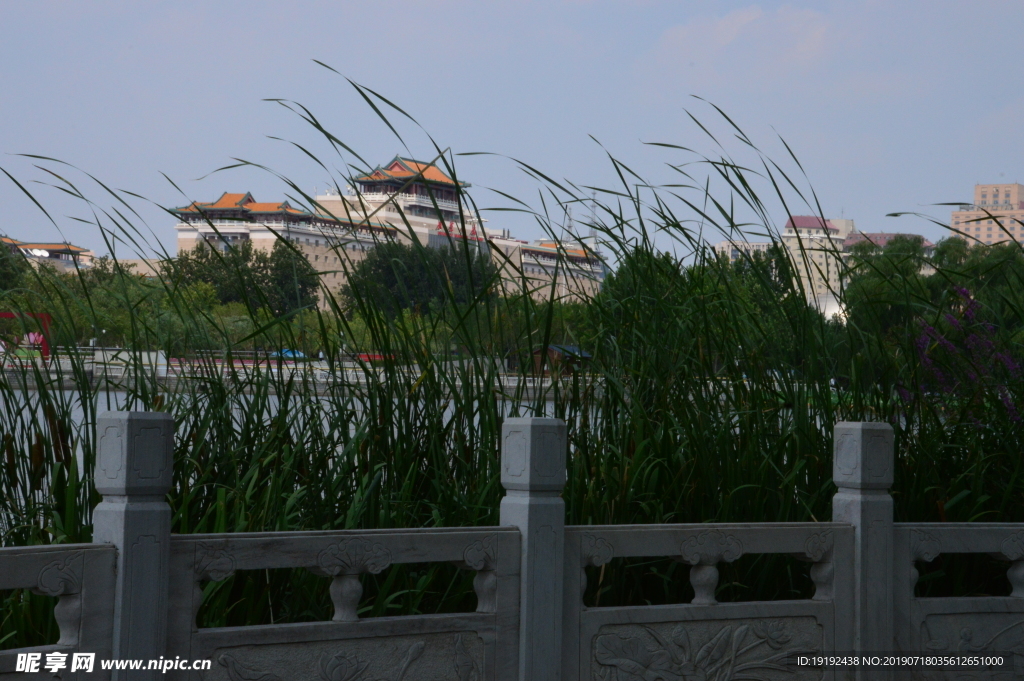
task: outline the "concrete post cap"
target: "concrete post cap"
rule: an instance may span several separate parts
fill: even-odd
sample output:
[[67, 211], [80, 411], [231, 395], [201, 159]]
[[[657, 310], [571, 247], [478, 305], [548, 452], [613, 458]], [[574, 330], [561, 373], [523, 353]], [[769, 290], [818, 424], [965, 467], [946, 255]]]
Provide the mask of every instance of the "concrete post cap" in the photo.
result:
[[502, 426], [501, 481], [505, 490], [538, 491], [559, 491], [563, 489], [566, 479], [567, 427], [561, 419], [530, 417], [506, 419]]
[[889, 424], [876, 422], [840, 422], [835, 425], [834, 440], [833, 480], [839, 488], [888, 490], [892, 485], [894, 464], [894, 430]]
[[173, 464], [174, 420], [172, 415], [164, 412], [111, 412], [100, 415], [97, 420], [97, 460], [95, 480], [96, 489], [101, 495], [139, 496], [164, 496], [170, 488]]

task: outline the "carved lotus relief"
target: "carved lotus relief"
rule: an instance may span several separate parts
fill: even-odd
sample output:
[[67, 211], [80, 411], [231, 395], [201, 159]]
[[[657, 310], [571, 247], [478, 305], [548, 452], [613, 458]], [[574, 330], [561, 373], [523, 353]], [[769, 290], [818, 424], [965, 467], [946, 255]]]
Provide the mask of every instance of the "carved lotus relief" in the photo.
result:
[[[983, 670], [980, 676], [963, 678], [982, 678], [992, 681], [998, 681], [1024, 678], [1024, 617], [1019, 613], [969, 613], [950, 615], [931, 615], [926, 618], [921, 628], [923, 647], [926, 652], [996, 653], [1013, 655], [1013, 669], [995, 670]], [[945, 679], [949, 676], [942, 671], [931, 670], [920, 675], [921, 679]]]
[[594, 680], [599, 681], [724, 681], [817, 678], [821, 670], [799, 670], [787, 665], [787, 657], [820, 651], [821, 631], [814, 619], [805, 617], [764, 620], [739, 620], [728, 623], [709, 621], [644, 625], [615, 625], [603, 627], [594, 641], [593, 656]]
[[483, 642], [475, 633], [452, 633], [331, 641], [245, 646], [217, 651], [214, 657], [218, 664], [208, 678], [235, 681], [282, 681], [286, 680], [317, 681], [433, 681], [437, 679], [451, 679], [455, 681], [483, 681]]

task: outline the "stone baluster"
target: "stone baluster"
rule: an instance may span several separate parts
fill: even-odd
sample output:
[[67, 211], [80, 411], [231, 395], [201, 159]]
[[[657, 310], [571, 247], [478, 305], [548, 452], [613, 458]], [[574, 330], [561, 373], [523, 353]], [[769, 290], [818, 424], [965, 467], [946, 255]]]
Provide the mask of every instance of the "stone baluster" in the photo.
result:
[[[117, 548], [113, 627], [112, 657], [118, 659], [157, 659], [165, 654], [168, 599], [168, 571], [171, 510], [165, 498], [171, 484], [173, 459], [174, 421], [170, 414], [151, 412], [107, 412], [99, 417], [97, 423], [97, 459], [94, 486], [104, 498], [94, 511], [93, 543], [111, 543]], [[113, 670], [112, 679], [137, 681], [159, 678], [160, 671], [144, 670]]]
[[1024, 598], [1024, 529], [1012, 534], [1002, 542], [1002, 558], [1012, 562], [1007, 572], [1007, 578], [1012, 588], [1011, 596], [1017, 598]]
[[519, 527], [522, 536], [519, 678], [534, 681], [556, 681], [561, 678], [561, 659], [564, 552], [564, 503], [560, 495], [566, 481], [566, 426], [561, 420], [544, 418], [510, 418], [502, 425], [501, 482], [507, 493], [500, 504], [500, 525]]
[[[893, 613], [893, 500], [889, 493], [893, 480], [894, 456], [894, 436], [892, 427], [884, 423], [860, 422], [840, 422], [835, 425], [833, 475], [838, 491], [833, 500], [833, 521], [852, 525], [854, 529], [854, 631], [853, 636], [855, 649], [860, 652], [885, 652], [895, 649]], [[891, 673], [881, 670], [871, 670], [871, 679], [891, 679]], [[866, 670], [860, 670], [857, 678], [869, 678]]]

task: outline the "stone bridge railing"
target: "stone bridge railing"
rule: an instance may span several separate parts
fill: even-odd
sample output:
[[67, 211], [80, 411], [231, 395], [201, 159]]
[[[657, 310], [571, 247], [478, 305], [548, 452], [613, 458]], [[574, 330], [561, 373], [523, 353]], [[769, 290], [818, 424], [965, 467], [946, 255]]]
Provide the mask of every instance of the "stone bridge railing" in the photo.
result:
[[[889, 425], [874, 423], [840, 423], [835, 431], [833, 522], [827, 523], [774, 523], [565, 527], [561, 491], [565, 481], [566, 433], [564, 424], [554, 419], [508, 419], [503, 427], [500, 527], [171, 535], [166, 494], [171, 485], [173, 418], [160, 413], [108, 413], [100, 418], [96, 485], [104, 499], [94, 512], [94, 544], [0, 548], [0, 589], [28, 589], [58, 597], [55, 613], [60, 641], [34, 650], [0, 650], [0, 678], [169, 679], [376, 681], [543, 681], [593, 679], [604, 681], [903, 678], [891, 670], [793, 667], [792, 656], [805, 653], [901, 651], [907, 653], [1010, 652], [1017, 668], [956, 672], [916, 670], [912, 678], [1024, 679], [1024, 524], [894, 524], [892, 510], [893, 435]], [[225, 579], [237, 570], [305, 568], [329, 580], [334, 612], [331, 621], [239, 627], [197, 628], [196, 619], [206, 584]], [[395, 564], [445, 562], [475, 572], [476, 612], [360, 619], [361, 574], [382, 572]], [[585, 608], [586, 568], [629, 557], [668, 557], [687, 564], [695, 596], [689, 604]], [[786, 554], [809, 563], [815, 591], [807, 600], [718, 603], [718, 566], [752, 554]], [[916, 598], [917, 565], [944, 553], [985, 553], [1006, 561], [1013, 594], [1006, 597]], [[107, 670], [24, 673], [15, 671], [18, 654], [29, 653], [70, 655], [90, 651], [99, 659], [210, 660], [209, 670]]]

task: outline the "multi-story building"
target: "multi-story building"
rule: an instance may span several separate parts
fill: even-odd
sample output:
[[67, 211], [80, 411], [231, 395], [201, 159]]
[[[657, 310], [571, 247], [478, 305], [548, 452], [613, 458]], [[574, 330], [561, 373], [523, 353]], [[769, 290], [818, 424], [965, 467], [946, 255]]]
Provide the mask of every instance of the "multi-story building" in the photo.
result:
[[344, 195], [329, 192], [315, 197], [319, 209], [335, 218], [355, 221], [373, 219], [393, 228], [402, 240], [416, 239], [426, 247], [442, 247], [457, 243], [465, 243], [490, 253], [501, 274], [503, 288], [506, 292], [521, 291], [524, 285], [537, 297], [575, 298], [592, 295], [598, 291], [606, 273], [606, 267], [601, 258], [595, 240], [571, 241], [539, 240], [531, 243], [513, 238], [508, 230], [488, 229], [473, 208], [464, 201], [464, 192], [470, 185], [452, 178], [436, 165], [397, 156], [387, 164], [354, 179], [359, 191], [351, 190]]
[[752, 242], [741, 240], [728, 240], [715, 244], [714, 249], [717, 255], [730, 261], [735, 262], [743, 258], [747, 258], [759, 253], [763, 254], [768, 252], [773, 244], [770, 242]]
[[351, 263], [360, 261], [380, 238], [394, 237], [395, 229], [372, 221], [350, 222], [294, 208], [287, 203], [257, 203], [250, 193], [225, 193], [212, 203], [195, 202], [185, 207], [171, 210], [181, 221], [176, 225], [178, 253], [190, 251], [200, 244], [222, 249], [248, 242], [256, 249], [269, 252], [279, 238], [292, 242], [320, 274], [322, 282], [330, 291], [337, 291], [344, 283], [345, 259]]
[[95, 256], [93, 251], [67, 243], [24, 242], [6, 237], [0, 237], [0, 244], [7, 247], [10, 252], [22, 254], [29, 263], [35, 266], [44, 264], [49, 265], [61, 271], [71, 271], [80, 267], [84, 268], [91, 267]]
[[[786, 248], [795, 267], [797, 276], [808, 300], [813, 300], [838, 292], [843, 271], [842, 262], [843, 239], [854, 229], [853, 220], [844, 219], [832, 221], [815, 216], [790, 216], [779, 238], [779, 243]], [[733, 262], [753, 254], [767, 252], [773, 244], [769, 242], [753, 242], [738, 240], [718, 242], [714, 247], [716, 254]]]
[[589, 296], [598, 291], [606, 271], [595, 244], [548, 241], [529, 243], [512, 238], [507, 230], [486, 229], [476, 212], [462, 200], [467, 183], [457, 182], [435, 165], [398, 157], [353, 181], [357, 188], [347, 188], [346, 192], [328, 191], [315, 196], [315, 213], [293, 207], [288, 203], [259, 203], [249, 194], [226, 193], [212, 203], [195, 203], [171, 211], [180, 218], [177, 228], [179, 254], [203, 244], [222, 249], [250, 242], [254, 248], [269, 251], [278, 238], [288, 239], [310, 261], [329, 290], [336, 291], [345, 283], [345, 273], [383, 239], [411, 243], [415, 240], [427, 247], [443, 247], [461, 243], [490, 254], [498, 265], [504, 291], [521, 290], [523, 283], [537, 296], [552, 295], [551, 282], [557, 277], [554, 294], [559, 297]]
[[844, 240], [853, 226], [853, 220], [843, 220], [840, 227], [830, 220], [815, 216], [791, 216], [785, 226], [781, 240], [789, 252], [808, 300], [816, 300], [833, 295], [839, 291], [843, 272], [842, 253]]
[[1024, 185], [1014, 184], [997, 184], [975, 185], [974, 194], [974, 203], [961, 205], [958, 210], [952, 212], [950, 225], [954, 231], [964, 236], [973, 243], [988, 244], [996, 244], [1008, 241], [1024, 241]]
[[509, 236], [497, 236], [489, 234], [492, 257], [501, 274], [503, 290], [510, 293], [526, 290], [537, 299], [579, 300], [591, 297], [599, 292], [607, 271], [607, 266], [601, 256], [596, 238], [590, 237], [574, 241], [538, 240], [531, 243], [514, 239]]
[[348, 188], [345, 194], [329, 190], [315, 197], [318, 212], [337, 221], [355, 224], [369, 222], [389, 226], [401, 241], [408, 243], [415, 237], [423, 246], [438, 247], [450, 245], [455, 240], [464, 240], [479, 248], [487, 249], [487, 237], [482, 222], [472, 208], [463, 201], [464, 192], [470, 185], [453, 179], [436, 165], [395, 156], [388, 164], [354, 179], [356, 188]]

